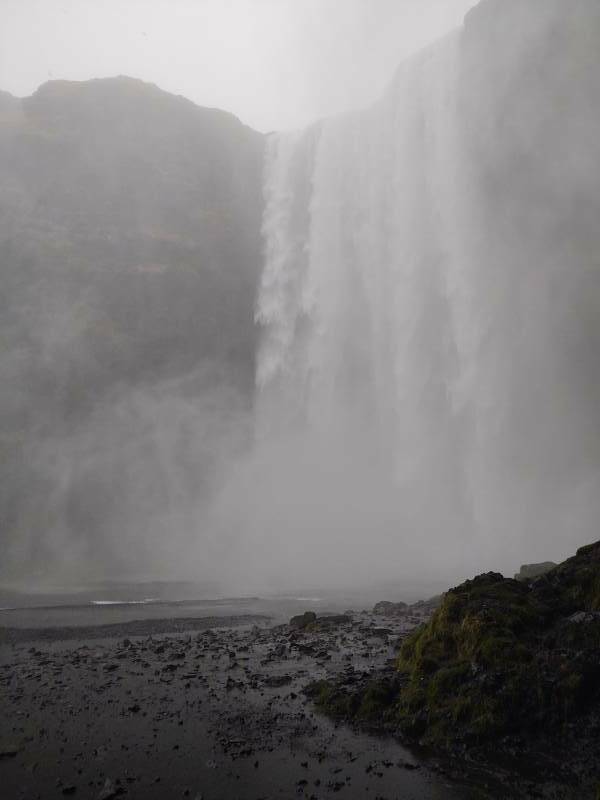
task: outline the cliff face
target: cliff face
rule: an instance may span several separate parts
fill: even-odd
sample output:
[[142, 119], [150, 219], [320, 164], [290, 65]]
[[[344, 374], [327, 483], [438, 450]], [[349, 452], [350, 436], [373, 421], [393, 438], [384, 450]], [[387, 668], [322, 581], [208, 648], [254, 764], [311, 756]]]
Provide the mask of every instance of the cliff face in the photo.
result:
[[[133, 488], [120, 470], [132, 471], [125, 457], [120, 469], [111, 456], [87, 475], [85, 489], [79, 486], [84, 459], [89, 469], [90, 452], [101, 452], [108, 433], [134, 447], [152, 446], [157, 411], [150, 411], [152, 435], [137, 430], [135, 420], [124, 423], [112, 412], [136, 389], [160, 395], [161, 417], [167, 416], [165, 394], [189, 399], [188, 412], [206, 391], [225, 386], [238, 405], [251, 404], [254, 366], [254, 294], [260, 267], [263, 137], [224, 112], [201, 108], [140, 81], [124, 77], [80, 83], [52, 81], [24, 100], [0, 94], [0, 264], [2, 276], [0, 369], [3, 388], [0, 404], [1, 496], [3, 568], [40, 561], [78, 542], [110, 540], [111, 518], [124, 501], [119, 484]], [[158, 453], [149, 458], [157, 466], [143, 494], [158, 490]], [[58, 458], [72, 477], [59, 477], [47, 459]], [[125, 527], [129, 514], [122, 509], [117, 515]]]
[[[252, 300], [260, 263], [262, 138], [227, 113], [200, 108], [139, 81], [119, 78], [81, 83], [53, 82], [43, 86], [31, 97], [19, 102], [8, 98], [0, 107], [9, 120], [0, 131], [0, 167], [3, 178], [0, 199], [0, 242], [4, 281], [40, 300], [38, 314], [54, 316], [53, 304], [63, 304], [72, 310], [80, 302], [80, 326], [96, 337], [96, 367], [110, 367], [109, 383], [118, 375], [129, 378], [148, 372], [154, 380], [158, 373], [195, 365], [204, 355], [237, 360], [247, 375], [252, 373], [253, 347]], [[4, 298], [17, 311], [20, 296]], [[118, 351], [110, 348], [119, 339]]]

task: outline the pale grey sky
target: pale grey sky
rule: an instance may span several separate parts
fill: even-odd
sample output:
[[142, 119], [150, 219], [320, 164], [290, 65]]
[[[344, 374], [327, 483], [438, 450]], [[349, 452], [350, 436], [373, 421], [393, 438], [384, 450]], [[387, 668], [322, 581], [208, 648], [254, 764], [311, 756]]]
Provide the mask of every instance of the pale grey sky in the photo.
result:
[[20, 96], [31, 94], [42, 83], [52, 78], [79, 80], [122, 74], [138, 77], [204, 105], [232, 111], [246, 123], [261, 130], [299, 127], [317, 118], [369, 102], [379, 94], [403, 58], [457, 26], [477, 0], [0, 0], [0, 88]]

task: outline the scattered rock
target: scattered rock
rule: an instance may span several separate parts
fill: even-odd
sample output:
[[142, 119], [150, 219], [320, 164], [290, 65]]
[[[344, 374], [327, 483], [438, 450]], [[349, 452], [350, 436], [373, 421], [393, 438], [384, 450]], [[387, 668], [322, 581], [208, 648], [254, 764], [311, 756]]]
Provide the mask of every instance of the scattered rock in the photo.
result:
[[316, 622], [319, 628], [336, 627], [338, 626], [352, 623], [352, 617], [345, 614], [330, 614], [324, 615], [318, 617]]
[[390, 628], [382, 627], [376, 627], [371, 629], [370, 634], [373, 636], [384, 639], [386, 639], [394, 632]]
[[374, 614], [386, 616], [397, 616], [406, 614], [409, 608], [407, 604], [403, 602], [396, 602], [382, 601], [377, 603], [376, 603], [373, 609]]
[[578, 624], [585, 623], [591, 623], [600, 618], [600, 612], [592, 612], [580, 611], [575, 613], [568, 617], [569, 622]]
[[264, 680], [264, 685], [272, 687], [279, 687], [290, 684], [292, 681], [292, 677], [289, 675], [273, 675], [267, 676]]

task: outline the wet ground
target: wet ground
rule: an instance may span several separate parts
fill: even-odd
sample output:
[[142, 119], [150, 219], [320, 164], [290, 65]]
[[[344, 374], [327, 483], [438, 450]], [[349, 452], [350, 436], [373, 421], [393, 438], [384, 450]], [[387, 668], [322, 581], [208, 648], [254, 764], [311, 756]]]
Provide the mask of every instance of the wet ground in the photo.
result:
[[195, 620], [197, 630], [165, 634], [166, 621], [151, 635], [132, 624], [118, 629], [123, 638], [98, 638], [107, 630], [79, 630], [77, 639], [64, 640], [66, 630], [40, 633], [19, 631], [14, 640], [0, 646], [0, 795], [3, 800], [72, 797], [109, 799], [120, 795], [143, 799], [184, 797], [223, 800], [271, 798], [359, 798], [417, 800], [485, 797], [481, 792], [449, 782], [432, 764], [420, 761], [394, 741], [352, 731], [317, 714], [302, 690], [310, 681], [344, 671], [362, 673], [381, 668], [396, 653], [399, 640], [419, 618], [385, 619], [362, 613], [345, 622], [308, 633], [291, 630], [288, 625], [274, 626], [267, 620], [250, 618]]

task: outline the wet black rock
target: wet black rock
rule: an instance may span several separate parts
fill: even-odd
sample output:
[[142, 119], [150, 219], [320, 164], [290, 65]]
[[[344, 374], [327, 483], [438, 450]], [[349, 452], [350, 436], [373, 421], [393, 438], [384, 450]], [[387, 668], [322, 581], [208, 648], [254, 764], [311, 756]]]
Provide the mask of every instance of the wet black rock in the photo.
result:
[[290, 620], [289, 624], [291, 628], [302, 629], [316, 622], [317, 618], [316, 614], [313, 612], [306, 612], [303, 614], [294, 616]]
[[483, 759], [498, 759], [500, 746], [508, 754], [526, 745], [529, 760], [546, 758], [551, 752], [558, 763], [567, 763], [571, 773], [579, 776], [567, 780], [586, 786], [576, 797], [594, 797], [595, 777], [598, 773], [597, 738], [600, 727], [600, 542], [579, 549], [576, 555], [532, 581], [512, 580], [494, 572], [478, 576], [448, 591], [428, 623], [415, 628], [403, 641], [395, 669], [387, 673], [379, 669], [363, 680], [343, 675], [334, 680], [316, 681], [306, 691], [328, 715], [400, 734], [405, 740], [452, 753], [478, 752]]
[[337, 626], [350, 624], [353, 622], [352, 617], [345, 614], [327, 614], [317, 617], [316, 623], [319, 628], [337, 627]]
[[541, 563], [522, 565], [518, 573], [514, 575], [515, 580], [524, 581], [529, 581], [540, 576], [544, 575], [557, 566], [555, 562], [548, 561]]
[[272, 676], [268, 676], [264, 681], [265, 685], [272, 687], [279, 687], [290, 684], [292, 681], [291, 675], [274, 675]]
[[8, 742], [4, 743], [0, 743], [0, 759], [5, 759], [14, 758], [19, 753], [20, 749], [16, 743]]
[[393, 633], [391, 629], [384, 627], [375, 627], [370, 630], [371, 635], [379, 638], [386, 639]]
[[382, 601], [377, 603], [376, 603], [373, 609], [373, 613], [386, 616], [393, 616], [406, 614], [409, 608], [407, 604], [403, 602], [396, 602]]
[[112, 800], [124, 792], [120, 787], [116, 787], [114, 783], [111, 779], [107, 777], [104, 783], [104, 785], [97, 797], [97, 800]]

